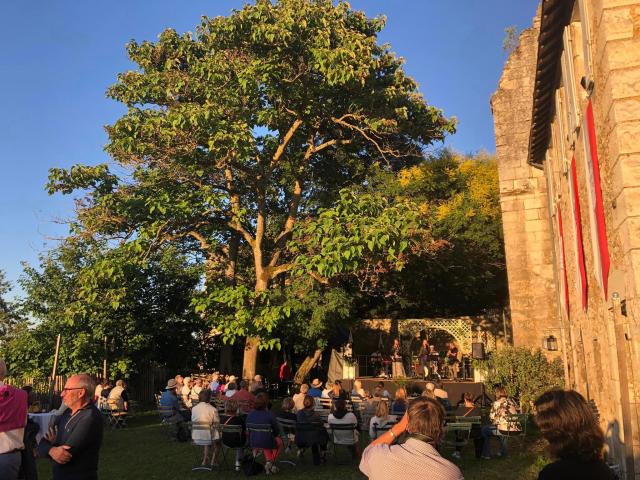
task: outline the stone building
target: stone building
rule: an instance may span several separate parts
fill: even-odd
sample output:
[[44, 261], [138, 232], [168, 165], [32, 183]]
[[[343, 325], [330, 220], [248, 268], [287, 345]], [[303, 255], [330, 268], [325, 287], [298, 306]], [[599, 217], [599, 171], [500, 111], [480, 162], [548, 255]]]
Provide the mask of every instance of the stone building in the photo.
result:
[[491, 103], [494, 117], [514, 344], [546, 348], [550, 355], [560, 355], [565, 365], [565, 382], [596, 403], [607, 439], [609, 461], [618, 465], [623, 478], [640, 479], [640, 0], [543, 0], [531, 28], [521, 33], [519, 47], [510, 55]]

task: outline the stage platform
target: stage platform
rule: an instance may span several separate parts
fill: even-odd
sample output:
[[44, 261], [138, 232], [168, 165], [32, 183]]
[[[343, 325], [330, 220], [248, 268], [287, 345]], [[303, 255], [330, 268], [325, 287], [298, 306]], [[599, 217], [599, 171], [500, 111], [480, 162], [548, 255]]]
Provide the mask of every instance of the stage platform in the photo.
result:
[[[416, 378], [411, 378], [387, 379], [375, 377], [358, 377], [357, 379], [361, 381], [363, 389], [368, 392], [372, 392], [377, 383], [381, 381], [383, 382], [387, 391], [393, 396], [396, 390], [399, 386], [404, 385], [410, 395], [412, 390], [417, 389], [424, 391], [427, 381]], [[485, 391], [483, 382], [465, 381], [453, 381], [443, 380], [443, 388], [448, 393], [450, 402], [454, 405], [461, 399], [464, 392], [471, 392], [475, 398], [483, 397]], [[354, 379], [342, 379], [342, 386], [348, 392], [352, 391]]]

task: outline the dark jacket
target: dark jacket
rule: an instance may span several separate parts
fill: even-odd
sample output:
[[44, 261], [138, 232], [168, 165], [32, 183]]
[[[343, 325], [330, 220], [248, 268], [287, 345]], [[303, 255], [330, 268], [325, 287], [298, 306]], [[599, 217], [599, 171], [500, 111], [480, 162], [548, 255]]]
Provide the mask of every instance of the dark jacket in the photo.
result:
[[52, 461], [53, 480], [97, 480], [99, 450], [101, 446], [103, 434], [103, 419], [101, 414], [95, 406], [91, 403], [82, 408], [72, 415], [69, 408], [54, 422], [57, 427], [57, 435], [53, 445], [43, 437], [38, 446], [38, 454], [43, 457], [48, 457], [50, 449], [55, 446], [67, 445], [71, 447], [69, 451], [73, 458], [67, 463], [62, 465]]
[[276, 418], [271, 411], [264, 409], [266, 410], [255, 410], [249, 413], [246, 419], [247, 429], [251, 425], [258, 425], [262, 426], [271, 425], [271, 433], [263, 432], [254, 432], [250, 433], [249, 443], [252, 448], [260, 448], [271, 449], [276, 448], [275, 437], [278, 436], [279, 428]]

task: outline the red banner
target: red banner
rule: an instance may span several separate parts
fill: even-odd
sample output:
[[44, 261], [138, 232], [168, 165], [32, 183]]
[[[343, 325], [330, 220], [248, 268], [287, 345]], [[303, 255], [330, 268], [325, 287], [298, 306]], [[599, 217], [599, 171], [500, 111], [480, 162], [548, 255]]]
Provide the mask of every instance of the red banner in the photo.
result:
[[582, 307], [585, 312], [587, 308], [587, 281], [584, 250], [583, 243], [583, 237], [581, 221], [581, 215], [576, 167], [575, 157], [573, 157], [571, 163], [571, 176], [570, 187], [572, 199], [573, 213], [575, 228], [576, 250], [577, 277], [579, 280], [579, 285], [581, 293]]
[[562, 285], [561, 288], [561, 301], [563, 309], [567, 319], [569, 319], [569, 297], [568, 280], [566, 268], [565, 250], [563, 226], [561, 211], [559, 205], [556, 208], [556, 214], [558, 222], [559, 252], [560, 257], [559, 260], [561, 272], [560, 276]]
[[608, 278], [610, 267], [610, 260], [606, 230], [601, 184], [599, 164], [592, 103], [589, 98], [585, 118], [586, 129], [585, 150], [585, 160], [587, 168], [587, 182], [589, 190], [591, 229], [591, 234], [594, 253], [594, 262], [596, 269], [596, 277], [601, 286], [606, 300], [608, 292]]

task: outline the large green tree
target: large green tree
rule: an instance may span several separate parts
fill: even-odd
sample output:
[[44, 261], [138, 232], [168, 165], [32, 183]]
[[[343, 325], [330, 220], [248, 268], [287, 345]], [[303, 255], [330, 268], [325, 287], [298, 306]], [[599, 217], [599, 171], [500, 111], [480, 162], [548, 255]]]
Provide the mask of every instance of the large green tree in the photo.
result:
[[7, 298], [8, 295], [11, 290], [11, 285], [6, 279], [5, 272], [0, 269], [0, 358], [2, 354], [8, 343], [15, 335], [20, 326], [24, 321], [21, 317], [18, 310], [18, 306]]
[[133, 253], [143, 258], [168, 243], [190, 251], [206, 265], [206, 293], [217, 302], [198, 302], [204, 316], [232, 342], [238, 336], [247, 337], [243, 374], [250, 377], [255, 371], [257, 346], [276, 346], [279, 336], [272, 330], [278, 319], [291, 314], [288, 308], [252, 310], [269, 302], [272, 287], [281, 288], [296, 262], [288, 247], [296, 222], [313, 217], [321, 207], [330, 208], [343, 188], [363, 183], [373, 164], [389, 171], [418, 162], [426, 146], [454, 131], [454, 122], [443, 117], [441, 111], [428, 105], [389, 47], [378, 43], [377, 35], [384, 26], [384, 18], [370, 19], [344, 2], [334, 5], [331, 0], [260, 0], [226, 17], [204, 18], [194, 34], [180, 34], [168, 29], [155, 42], [129, 43], [128, 53], [138, 69], [121, 74], [107, 95], [127, 106], [129, 112], [108, 128], [109, 141], [106, 149], [115, 163], [128, 173], [118, 178], [106, 165], [51, 170], [49, 191], [68, 193], [81, 188], [89, 192], [79, 205], [74, 235], [120, 240]]

